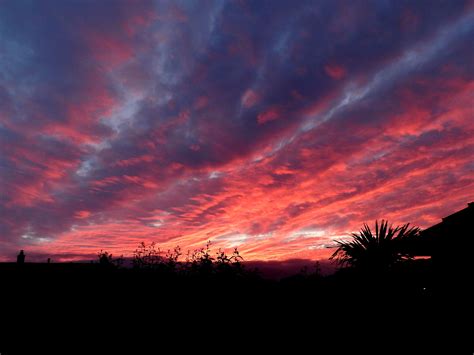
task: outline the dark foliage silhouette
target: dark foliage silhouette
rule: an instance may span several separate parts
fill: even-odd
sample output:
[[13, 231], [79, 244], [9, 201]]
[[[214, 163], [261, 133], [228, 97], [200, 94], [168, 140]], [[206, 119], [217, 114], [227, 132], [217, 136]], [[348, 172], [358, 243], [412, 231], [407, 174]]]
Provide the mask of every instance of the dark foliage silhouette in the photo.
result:
[[132, 262], [134, 268], [139, 269], [157, 269], [164, 264], [164, 258], [161, 249], [157, 247], [155, 242], [148, 244], [141, 242], [133, 254], [133, 258]]
[[[103, 267], [115, 268], [123, 266], [124, 262], [124, 259], [122, 255], [118, 258], [113, 258], [112, 254], [106, 251], [101, 250], [98, 254], [99, 264]], [[48, 262], [49, 264], [49, 260], [48, 258]]]
[[109, 265], [113, 265], [113, 261], [112, 254], [111, 254], [106, 251], [102, 251], [102, 250], [98, 253], [99, 263], [99, 264], [109, 266]]
[[[179, 246], [164, 252], [153, 242], [149, 244], [141, 242], [133, 254], [132, 264], [134, 270], [147, 270], [176, 276], [205, 278], [214, 277], [226, 278], [231, 279], [251, 274], [252, 270], [246, 270], [242, 264], [243, 258], [236, 247], [230, 255], [225, 251], [220, 249], [214, 252], [211, 249], [211, 242], [207, 242], [205, 247], [194, 250], [188, 250], [184, 260], [181, 261], [182, 251]], [[111, 258], [108, 263], [115, 263]], [[111, 257], [107, 252], [105, 255]]]
[[419, 235], [420, 229], [417, 227], [409, 227], [409, 224], [395, 227], [388, 225], [388, 221], [382, 220], [381, 222], [375, 221], [375, 234], [366, 223], [360, 231], [352, 234], [352, 239], [347, 241], [338, 241], [338, 247], [332, 255], [330, 259], [342, 266], [348, 266], [360, 269], [381, 271], [388, 270], [396, 264], [402, 261], [411, 259], [410, 245]]
[[[296, 275], [266, 280], [244, 263], [239, 251], [212, 250], [210, 241], [202, 248], [184, 252], [178, 247], [164, 251], [154, 243], [140, 243], [130, 259], [117, 258], [106, 251], [100, 251], [95, 263], [0, 263], [2, 321], [5, 327], [0, 343], [19, 335], [24, 339], [25, 328], [35, 320], [41, 320], [44, 325], [31, 327], [30, 336], [45, 331], [41, 338], [48, 339], [62, 329], [69, 323], [82, 324], [80, 329], [103, 336], [105, 330], [113, 332], [113, 343], [136, 331], [142, 339], [149, 339], [142, 334], [148, 331], [153, 349], [185, 330], [186, 337], [195, 334], [198, 339], [206, 339], [211, 335], [231, 345], [237, 335], [240, 341], [254, 336], [261, 338], [266, 329], [271, 336], [263, 342], [277, 345], [280, 339], [290, 339], [293, 347], [307, 340], [314, 344], [315, 334], [319, 334], [317, 342], [324, 342], [329, 334], [341, 334], [333, 330], [348, 324], [377, 324], [370, 331], [373, 338], [384, 334], [388, 344], [411, 343], [402, 353], [417, 342], [426, 350], [427, 346], [434, 345], [445, 336], [443, 326], [447, 324], [459, 335], [450, 343], [473, 350], [472, 331], [466, 325], [472, 320], [472, 279], [470, 238], [464, 238], [462, 263], [453, 263], [460, 250], [446, 248], [445, 244], [454, 238], [471, 235], [472, 206], [467, 211], [451, 216], [438, 225], [419, 233], [419, 229], [408, 225], [393, 227], [384, 220], [375, 223], [374, 230], [366, 225], [348, 241], [340, 241], [331, 259], [343, 268], [331, 275], [321, 275], [321, 264], [302, 268]], [[428, 256], [432, 249], [438, 258], [428, 259], [412, 257], [423, 255], [415, 250], [426, 242]], [[357, 341], [365, 337], [367, 328], [355, 326], [365, 332]], [[425, 332], [430, 335], [422, 339], [419, 332]], [[199, 341], [191, 342], [194, 351]], [[352, 351], [355, 343], [347, 342]], [[402, 336], [395, 335], [402, 329]]]

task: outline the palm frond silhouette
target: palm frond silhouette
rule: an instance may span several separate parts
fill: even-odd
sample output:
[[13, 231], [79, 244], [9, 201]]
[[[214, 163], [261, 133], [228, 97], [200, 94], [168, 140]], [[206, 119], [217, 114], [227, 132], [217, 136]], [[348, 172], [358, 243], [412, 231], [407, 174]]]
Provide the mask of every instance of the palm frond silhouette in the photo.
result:
[[332, 255], [330, 259], [342, 266], [348, 266], [363, 269], [384, 270], [403, 260], [411, 259], [410, 246], [414, 239], [418, 237], [420, 230], [418, 227], [409, 227], [409, 224], [394, 227], [385, 220], [381, 220], [380, 225], [378, 221], [375, 222], [375, 234], [366, 223], [358, 233], [352, 233], [352, 239], [345, 241], [338, 241], [338, 247]]

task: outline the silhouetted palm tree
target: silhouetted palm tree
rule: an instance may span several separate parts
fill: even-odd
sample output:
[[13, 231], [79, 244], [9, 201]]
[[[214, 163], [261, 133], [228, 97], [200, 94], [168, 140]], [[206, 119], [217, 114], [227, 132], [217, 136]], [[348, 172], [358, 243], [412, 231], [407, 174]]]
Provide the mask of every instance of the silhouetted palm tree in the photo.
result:
[[379, 226], [378, 220], [375, 223], [375, 235], [368, 225], [364, 224], [363, 228], [357, 233], [352, 233], [352, 240], [344, 241], [338, 241], [338, 248], [332, 255], [330, 259], [335, 261], [342, 266], [348, 266], [360, 269], [383, 271], [388, 269], [398, 262], [408, 259], [411, 259], [410, 246], [414, 238], [418, 236], [420, 230], [417, 226], [409, 228], [409, 224], [395, 227], [389, 226], [387, 221], [382, 220]]

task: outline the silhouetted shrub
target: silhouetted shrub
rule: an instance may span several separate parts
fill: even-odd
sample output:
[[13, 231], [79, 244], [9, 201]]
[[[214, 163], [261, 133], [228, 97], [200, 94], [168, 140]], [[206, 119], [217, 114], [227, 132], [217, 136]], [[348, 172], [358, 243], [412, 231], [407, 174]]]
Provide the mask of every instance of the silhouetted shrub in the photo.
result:
[[123, 255], [118, 258], [113, 258], [112, 254], [106, 251], [101, 250], [98, 254], [99, 264], [103, 266], [119, 268], [119, 267], [123, 266], [124, 262], [124, 260]]
[[141, 242], [133, 254], [133, 260], [132, 258], [133, 267], [139, 269], [156, 269], [164, 263], [164, 258], [160, 249], [156, 247], [156, 243], [154, 242], [147, 244], [145, 242]]
[[184, 260], [180, 260], [183, 253], [179, 246], [164, 252], [153, 242], [149, 244], [141, 242], [133, 254], [132, 263], [134, 270], [149, 270], [161, 273], [166, 273], [170, 275], [177, 276], [197, 278], [211, 278], [230, 279], [241, 278], [251, 274], [255, 278], [255, 272], [246, 271], [242, 263], [243, 258], [235, 247], [231, 255], [227, 254], [225, 250], [219, 249], [214, 253], [211, 249], [211, 243], [209, 240], [203, 248], [188, 251]]
[[101, 250], [98, 254], [99, 264], [105, 266], [111, 266], [113, 265], [112, 260], [112, 254], [111, 254], [106, 251]]
[[406, 246], [419, 236], [420, 229], [416, 227], [409, 228], [409, 224], [395, 227], [389, 226], [387, 221], [382, 220], [379, 226], [378, 220], [375, 223], [375, 235], [366, 223], [360, 231], [352, 234], [352, 239], [347, 241], [338, 241], [338, 248], [329, 258], [341, 266], [349, 266], [360, 270], [373, 271], [386, 271], [396, 264], [402, 261], [411, 259], [410, 248]]

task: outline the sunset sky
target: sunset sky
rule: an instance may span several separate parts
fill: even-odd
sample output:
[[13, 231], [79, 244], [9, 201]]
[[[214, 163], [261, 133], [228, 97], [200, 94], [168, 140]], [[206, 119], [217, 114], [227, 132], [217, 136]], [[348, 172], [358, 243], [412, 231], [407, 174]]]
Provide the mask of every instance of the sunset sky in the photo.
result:
[[238, 248], [247, 260], [324, 259], [334, 250], [327, 248], [362, 225], [380, 218], [427, 227], [474, 201], [474, 2], [457, 0], [273, 1], [166, 1], [0, 0], [0, 260], [13, 260], [19, 249], [36, 258], [51, 256], [56, 260], [85, 259], [101, 250], [128, 255], [142, 242], [155, 241], [165, 249], [179, 245], [185, 250], [202, 247], [209, 239], [216, 248]]

